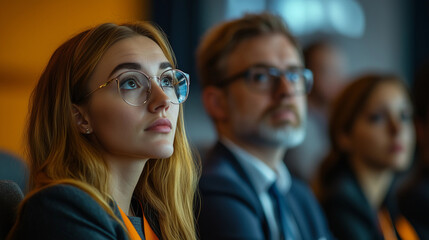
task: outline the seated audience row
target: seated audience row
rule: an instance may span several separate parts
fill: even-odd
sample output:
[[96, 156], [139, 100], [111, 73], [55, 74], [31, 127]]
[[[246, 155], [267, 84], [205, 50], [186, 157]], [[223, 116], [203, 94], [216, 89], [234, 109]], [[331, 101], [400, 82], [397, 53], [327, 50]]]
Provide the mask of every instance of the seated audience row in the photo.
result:
[[[307, 96], [314, 82], [313, 74], [305, 65], [299, 45], [280, 17], [267, 13], [260, 13], [224, 22], [209, 30], [202, 40], [197, 51], [197, 62], [204, 106], [214, 123], [219, 139], [208, 155], [203, 157], [202, 175], [198, 185], [200, 195], [196, 194], [200, 163], [193, 159], [184, 128], [182, 104], [189, 95], [189, 75], [177, 69], [173, 52], [163, 32], [149, 23], [139, 22], [120, 25], [108, 23], [83, 31], [64, 43], [54, 52], [31, 97], [27, 141], [29, 147], [30, 191], [20, 205], [16, 221], [7, 239], [271, 239], [424, 239], [429, 237], [426, 218], [427, 200], [427, 169], [422, 168], [417, 182], [402, 192], [398, 207], [396, 195], [397, 173], [408, 169], [412, 159], [415, 138], [412, 104], [404, 82], [392, 75], [373, 74], [363, 76], [349, 83], [337, 97], [331, 110], [329, 128], [331, 149], [314, 180], [314, 189], [320, 205], [307, 184], [292, 175], [283, 160], [286, 152], [302, 143], [306, 133], [307, 119]], [[422, 149], [429, 143], [425, 134], [428, 105], [418, 108], [417, 136]], [[421, 90], [416, 100], [426, 101]], [[422, 160], [429, 155], [422, 150]]]

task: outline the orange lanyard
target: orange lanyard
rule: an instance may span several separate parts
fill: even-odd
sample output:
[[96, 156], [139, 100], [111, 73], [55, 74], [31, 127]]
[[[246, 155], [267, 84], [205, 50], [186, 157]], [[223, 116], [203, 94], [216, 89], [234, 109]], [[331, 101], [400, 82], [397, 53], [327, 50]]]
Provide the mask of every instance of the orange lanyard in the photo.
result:
[[419, 238], [417, 234], [412, 226], [405, 217], [401, 216], [396, 222], [396, 227], [402, 239], [413, 240], [419, 240]]
[[391, 240], [391, 239], [395, 240], [397, 239], [395, 231], [396, 230], [392, 227], [395, 226], [399, 234], [402, 239], [413, 240], [418, 240], [419, 238], [413, 227], [411, 225], [404, 217], [400, 216], [398, 220], [396, 221], [396, 225], [392, 223], [390, 215], [387, 209], [382, 209], [378, 212], [378, 216], [383, 235], [386, 240]]
[[397, 240], [396, 234], [394, 229], [393, 224], [391, 220], [389, 212], [385, 209], [382, 209], [378, 211], [378, 218], [380, 226], [384, 239], [389, 240]]
[[[141, 240], [141, 238], [134, 226], [132, 224], [128, 217], [122, 210], [118, 205], [118, 208], [121, 214], [121, 216], [128, 231], [132, 240]], [[158, 240], [158, 238], [154, 232], [153, 231], [143, 213], [144, 228], [144, 232], [146, 240]]]

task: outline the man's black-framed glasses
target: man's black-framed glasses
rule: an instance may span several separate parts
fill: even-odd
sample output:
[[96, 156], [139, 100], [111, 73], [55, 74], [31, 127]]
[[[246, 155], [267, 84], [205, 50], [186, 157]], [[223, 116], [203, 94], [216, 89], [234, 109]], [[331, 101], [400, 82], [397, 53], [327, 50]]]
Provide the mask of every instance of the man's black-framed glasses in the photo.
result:
[[143, 72], [135, 70], [126, 71], [111, 79], [86, 95], [84, 98], [86, 98], [98, 90], [107, 86], [112, 82], [116, 80], [118, 92], [123, 100], [130, 105], [135, 106], [140, 106], [146, 103], [150, 96], [151, 92], [151, 79], [155, 79], [161, 88], [173, 104], [180, 104], [186, 101], [189, 94], [189, 87], [190, 83], [188, 74], [176, 69], [168, 69], [159, 76], [154, 76], [150, 77]]
[[222, 87], [227, 85], [239, 79], [243, 78], [246, 82], [246, 84], [250, 89], [261, 92], [267, 92], [275, 90], [278, 86], [283, 77], [292, 84], [295, 94], [304, 94], [309, 93], [312, 87], [313, 81], [313, 76], [312, 72], [308, 69], [300, 67], [293, 67], [286, 70], [281, 70], [275, 67], [263, 66], [256, 65], [249, 68], [243, 71], [225, 79], [217, 84], [217, 86]]

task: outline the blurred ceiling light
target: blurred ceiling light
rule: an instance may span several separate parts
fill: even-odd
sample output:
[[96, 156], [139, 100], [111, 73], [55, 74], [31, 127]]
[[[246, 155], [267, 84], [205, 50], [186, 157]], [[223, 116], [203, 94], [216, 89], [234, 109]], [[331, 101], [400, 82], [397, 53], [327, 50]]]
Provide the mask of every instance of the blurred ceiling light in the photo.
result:
[[260, 12], [266, 9], [266, 5], [265, 1], [261, 0], [227, 0], [226, 3], [226, 11], [225, 18], [227, 19], [238, 18], [242, 16], [243, 14], [248, 13]]
[[327, 9], [329, 13], [328, 18], [329, 16], [330, 23], [333, 28], [340, 33], [346, 36], [353, 37], [359, 37], [363, 35], [365, 27], [365, 17], [361, 7], [356, 1], [352, 0], [330, 0], [327, 5]]
[[226, 0], [226, 7], [225, 18], [228, 19], [240, 17], [245, 13], [252, 12], [260, 12], [266, 10], [276, 13], [282, 16], [288, 24], [291, 30], [294, 34], [299, 36], [306, 35], [317, 32], [331, 33], [335, 33], [346, 36], [356, 38], [360, 37], [364, 34], [365, 26], [365, 17], [361, 5], [355, 0], [268, 0], [264, 1], [260, 0]]

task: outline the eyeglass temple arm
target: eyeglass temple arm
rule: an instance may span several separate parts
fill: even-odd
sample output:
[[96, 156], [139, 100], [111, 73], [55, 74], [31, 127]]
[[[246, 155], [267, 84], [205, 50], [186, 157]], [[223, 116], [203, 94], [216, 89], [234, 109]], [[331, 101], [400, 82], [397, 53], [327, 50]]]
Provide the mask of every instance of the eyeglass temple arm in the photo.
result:
[[[186, 73], [183, 72], [184, 76], [185, 75], [187, 83], [188, 83], [188, 86], [190, 86], [190, 75]], [[177, 85], [181, 82], [183, 81], [181, 81], [179, 82], [178, 80], [178, 82], [173, 85], [175, 86]]]
[[105, 87], [110, 84], [113, 80], [116, 80], [116, 78], [113, 78], [111, 79], [105, 83], [99, 86], [97, 86], [99, 87], [95, 89], [87, 94], [83, 99], [87, 98], [88, 97], [95, 92], [100, 89]]

